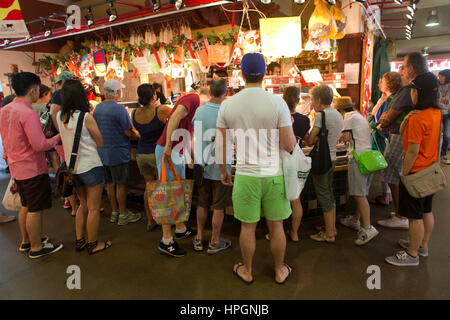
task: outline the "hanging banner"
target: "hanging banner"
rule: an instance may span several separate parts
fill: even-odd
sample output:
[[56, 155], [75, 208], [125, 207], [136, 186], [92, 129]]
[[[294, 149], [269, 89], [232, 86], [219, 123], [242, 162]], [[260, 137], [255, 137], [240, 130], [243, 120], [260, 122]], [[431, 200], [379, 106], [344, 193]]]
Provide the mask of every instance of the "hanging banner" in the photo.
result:
[[19, 4], [19, 0], [0, 0], [0, 38], [17, 38], [28, 37], [29, 33], [24, 20], [23, 21], [22, 12]]
[[262, 52], [266, 57], [277, 58], [285, 57], [285, 58], [298, 56], [302, 50], [301, 27], [301, 22], [300, 17], [297, 16], [293, 17], [261, 19], [260, 20], [260, 27]]

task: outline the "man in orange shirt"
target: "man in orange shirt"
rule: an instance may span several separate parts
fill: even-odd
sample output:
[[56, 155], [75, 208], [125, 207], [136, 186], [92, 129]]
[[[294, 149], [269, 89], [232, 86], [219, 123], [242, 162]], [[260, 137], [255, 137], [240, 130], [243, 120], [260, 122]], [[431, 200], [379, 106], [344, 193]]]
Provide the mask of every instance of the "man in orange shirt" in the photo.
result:
[[[422, 171], [430, 166], [439, 159], [439, 147], [441, 127], [441, 113], [439, 105], [439, 81], [433, 73], [429, 72], [418, 76], [411, 82], [411, 98], [415, 109], [407, 115], [401, 126], [400, 131], [403, 135], [403, 144], [405, 155], [403, 161], [402, 175], [404, 176]], [[422, 198], [413, 198], [400, 180], [399, 189], [399, 214], [409, 219], [409, 240], [400, 240], [399, 245], [406, 251], [399, 251], [395, 256], [387, 257], [385, 261], [396, 266], [419, 266], [419, 256], [428, 257], [428, 244], [434, 225], [434, 217], [432, 211], [432, 195]]]

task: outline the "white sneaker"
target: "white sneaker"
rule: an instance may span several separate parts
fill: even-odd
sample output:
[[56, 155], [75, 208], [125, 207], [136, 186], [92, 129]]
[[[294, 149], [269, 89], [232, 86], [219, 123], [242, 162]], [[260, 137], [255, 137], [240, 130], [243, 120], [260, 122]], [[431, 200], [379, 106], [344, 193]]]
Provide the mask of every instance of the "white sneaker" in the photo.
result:
[[447, 158], [446, 156], [441, 156], [441, 162], [442, 164], [446, 164], [446, 165], [450, 164], [450, 162]]
[[[409, 248], [409, 240], [401, 239], [400, 239], [398, 243], [403, 249], [408, 250]], [[428, 248], [419, 247], [418, 254], [419, 256], [426, 257], [428, 256]]]
[[408, 230], [409, 228], [409, 223], [408, 219], [401, 219], [394, 215], [387, 219], [377, 221], [377, 224], [383, 227], [393, 229], [404, 230]]
[[110, 222], [113, 223], [117, 223], [119, 218], [119, 212], [113, 212], [111, 213]]
[[354, 230], [359, 231], [360, 229], [360, 222], [359, 220], [355, 220], [353, 215], [346, 215], [348, 216], [339, 219], [339, 222], [343, 225]]
[[363, 245], [367, 243], [379, 234], [379, 233], [373, 226], [369, 226], [367, 229], [361, 228], [359, 232], [358, 233], [358, 237], [355, 241], [355, 244], [359, 246]]

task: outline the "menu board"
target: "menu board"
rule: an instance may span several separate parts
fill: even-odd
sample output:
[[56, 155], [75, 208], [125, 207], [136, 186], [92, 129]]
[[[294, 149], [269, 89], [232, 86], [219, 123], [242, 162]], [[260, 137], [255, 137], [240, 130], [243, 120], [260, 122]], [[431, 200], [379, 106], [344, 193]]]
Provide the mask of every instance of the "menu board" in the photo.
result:
[[262, 52], [265, 56], [274, 58], [289, 57], [296, 57], [302, 52], [301, 25], [301, 21], [299, 16], [295, 16], [293, 17], [260, 19], [260, 30], [261, 36]]

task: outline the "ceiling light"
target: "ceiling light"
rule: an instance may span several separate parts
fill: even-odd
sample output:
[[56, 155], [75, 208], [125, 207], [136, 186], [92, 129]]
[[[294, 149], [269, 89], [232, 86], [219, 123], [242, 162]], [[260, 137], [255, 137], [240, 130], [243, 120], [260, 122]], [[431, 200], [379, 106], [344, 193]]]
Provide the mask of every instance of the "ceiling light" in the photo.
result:
[[85, 17], [85, 19], [87, 22], [87, 26], [90, 27], [95, 24], [94, 17], [91, 7], [88, 8], [88, 13]]
[[258, 0], [263, 4], [270, 4], [271, 2], [271, 0]]
[[41, 31], [44, 33], [44, 37], [46, 37], [46, 38], [52, 35], [52, 30], [50, 28], [47, 24], [47, 19], [44, 19], [42, 29], [41, 27]]
[[31, 34], [30, 35], [26, 37], [27, 42], [28, 41], [31, 41], [33, 38]]
[[395, 3], [401, 5], [402, 4], [402, 0], [394, 0]]
[[68, 15], [64, 22], [64, 23], [66, 27], [66, 32], [68, 32], [74, 30], [73, 24], [68, 21], [72, 18], [71, 17], [72, 14], [71, 14], [69, 15]]
[[161, 1], [159, 0], [152, 0], [153, 6], [153, 11], [155, 12], [161, 9]]
[[432, 27], [437, 26], [441, 23], [439, 23], [439, 19], [438, 15], [437, 10], [432, 10], [430, 13], [430, 14], [427, 19], [425, 26], [428, 27]]
[[422, 52], [423, 56], [427, 56], [430, 54], [428, 53], [429, 47], [428, 48], [427, 46], [423, 48]]
[[112, 2], [109, 3], [110, 8], [106, 11], [109, 16], [109, 22], [114, 22], [118, 17], [117, 10], [114, 6], [114, 3]]
[[11, 41], [10, 39], [4, 39], [3, 45], [8, 45], [12, 42]]
[[[299, 4], [304, 4], [306, 0], [294, 0], [294, 3]], [[327, 1], [331, 4], [330, 2], [332, 1]]]

